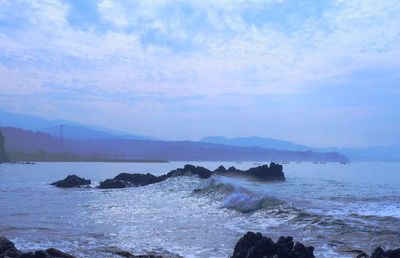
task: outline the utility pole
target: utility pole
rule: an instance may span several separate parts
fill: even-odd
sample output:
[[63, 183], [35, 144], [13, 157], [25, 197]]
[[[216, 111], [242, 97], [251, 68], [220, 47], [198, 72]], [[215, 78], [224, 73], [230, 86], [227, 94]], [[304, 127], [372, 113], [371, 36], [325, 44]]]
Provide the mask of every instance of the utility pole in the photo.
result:
[[64, 145], [63, 130], [63, 126], [61, 123], [60, 128], [60, 148], [62, 154], [64, 151]]

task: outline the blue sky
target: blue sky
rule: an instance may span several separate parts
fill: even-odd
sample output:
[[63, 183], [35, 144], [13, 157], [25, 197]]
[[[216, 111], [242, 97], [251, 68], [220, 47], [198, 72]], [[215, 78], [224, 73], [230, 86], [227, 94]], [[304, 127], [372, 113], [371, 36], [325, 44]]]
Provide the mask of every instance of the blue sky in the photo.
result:
[[0, 0], [0, 107], [9, 111], [42, 116], [46, 118], [63, 118], [166, 139], [196, 139], [209, 135], [223, 135], [229, 137], [255, 135], [289, 140], [315, 146], [363, 146], [400, 143], [400, 10], [400, 0], [293, 1], [285, 0], [212, 1], [120, 0], [44, 0], [38, 1]]

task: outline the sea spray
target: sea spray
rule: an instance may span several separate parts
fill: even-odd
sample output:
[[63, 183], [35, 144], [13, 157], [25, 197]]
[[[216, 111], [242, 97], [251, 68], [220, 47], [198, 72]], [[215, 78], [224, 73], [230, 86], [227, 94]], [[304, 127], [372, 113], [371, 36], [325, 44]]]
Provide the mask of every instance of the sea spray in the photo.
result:
[[243, 213], [247, 213], [254, 212], [258, 210], [263, 209], [270, 207], [272, 208], [284, 202], [275, 197], [271, 196], [264, 191], [258, 191], [250, 190], [251, 186], [251, 182], [246, 181], [242, 179], [234, 178], [229, 178], [221, 176], [215, 176], [210, 180], [206, 183], [203, 189], [209, 192], [213, 192], [217, 191], [223, 194], [222, 203], [220, 207], [225, 208], [233, 209]]

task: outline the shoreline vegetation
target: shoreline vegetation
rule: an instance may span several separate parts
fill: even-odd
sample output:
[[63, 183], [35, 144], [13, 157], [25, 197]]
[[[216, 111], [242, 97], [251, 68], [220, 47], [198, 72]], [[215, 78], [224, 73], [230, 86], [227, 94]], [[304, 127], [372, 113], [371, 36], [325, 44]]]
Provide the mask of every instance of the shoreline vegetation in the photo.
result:
[[44, 151], [39, 151], [32, 153], [23, 152], [17, 151], [19, 152], [8, 152], [8, 155], [11, 161], [16, 163], [21, 162], [92, 162], [129, 163], [168, 163], [170, 160], [160, 159], [140, 158], [136, 159], [132, 159], [126, 158], [127, 159], [115, 158], [109, 158], [102, 155], [95, 154], [91, 155], [79, 155], [71, 153], [51, 153]]
[[122, 161], [139, 160], [198, 161], [257, 161], [261, 162], [267, 160], [273, 161], [302, 162], [349, 162], [349, 158], [339, 153], [333, 152], [297, 151], [283, 150], [279, 150], [271, 148], [249, 147], [233, 146], [184, 140], [178, 141], [154, 140], [143, 140], [111, 138], [93, 139], [82, 139], [55, 137], [45, 133], [29, 131], [17, 128], [1, 127], [0, 129], [6, 139], [4, 145], [10, 159], [16, 161], [107, 161], [111, 160]]

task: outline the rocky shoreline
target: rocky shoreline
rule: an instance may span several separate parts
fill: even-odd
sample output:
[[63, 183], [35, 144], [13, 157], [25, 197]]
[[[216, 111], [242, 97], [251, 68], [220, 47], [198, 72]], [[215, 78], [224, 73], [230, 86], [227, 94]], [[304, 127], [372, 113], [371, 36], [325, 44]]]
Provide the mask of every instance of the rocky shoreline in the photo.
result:
[[[97, 188], [104, 189], [134, 187], [143, 186], [160, 182], [172, 177], [185, 176], [190, 176], [195, 175], [203, 179], [209, 178], [214, 175], [249, 177], [259, 181], [285, 181], [286, 179], [284, 174], [282, 165], [276, 164], [272, 162], [269, 166], [267, 164], [260, 166], [251, 168], [247, 170], [241, 170], [234, 167], [230, 167], [227, 169], [223, 166], [218, 167], [216, 170], [212, 171], [200, 166], [186, 165], [182, 168], [175, 169], [164, 175], [156, 176], [149, 173], [145, 174], [133, 173], [134, 174], [125, 173], [121, 173], [113, 178], [101, 182]], [[51, 184], [60, 187], [67, 188], [87, 186], [91, 184], [91, 181], [75, 175], [69, 175], [64, 179]]]
[[[270, 238], [262, 235], [261, 233], [247, 232], [244, 236], [239, 239], [234, 248], [231, 258], [311, 258], [315, 258], [314, 253], [314, 247], [305, 245], [299, 242], [294, 242], [293, 237], [289, 236], [286, 237], [282, 236], [275, 242]], [[4, 237], [0, 237], [0, 258], [76, 258], [76, 256], [63, 252], [57, 249], [51, 248], [44, 250], [39, 250], [27, 252], [23, 252], [17, 249], [12, 241]], [[358, 251], [356, 258], [400, 258], [400, 248], [397, 249], [384, 251], [381, 247], [378, 247], [369, 255], [362, 251]], [[134, 255], [128, 251], [119, 250], [112, 253], [115, 255], [128, 258], [168, 258], [162, 255], [152, 254]]]

